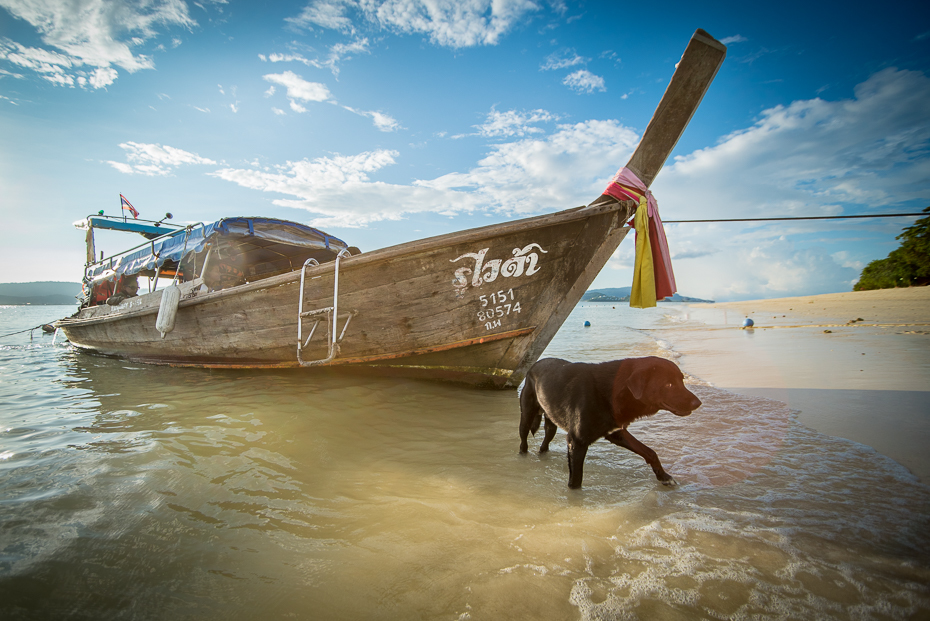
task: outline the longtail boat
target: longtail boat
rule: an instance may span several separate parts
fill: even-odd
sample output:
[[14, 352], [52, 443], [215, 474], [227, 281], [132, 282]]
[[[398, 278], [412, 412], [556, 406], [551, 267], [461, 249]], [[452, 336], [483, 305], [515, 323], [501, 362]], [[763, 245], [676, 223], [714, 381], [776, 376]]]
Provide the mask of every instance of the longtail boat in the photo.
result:
[[[260, 217], [227, 218], [211, 224], [177, 227], [166, 224], [92, 216], [75, 224], [87, 230], [87, 259], [82, 304], [75, 314], [56, 323], [76, 348], [144, 363], [216, 368], [338, 367], [360, 371], [454, 381], [485, 387], [516, 388], [630, 229], [627, 224], [640, 204], [605, 193], [588, 205], [546, 215], [452, 233], [363, 253], [331, 235], [301, 224]], [[679, 139], [723, 61], [727, 49], [703, 30], [695, 31], [655, 113], [626, 168], [648, 189]], [[92, 232], [99, 227], [137, 232], [148, 238], [141, 246], [103, 260], [96, 257]], [[157, 285], [159, 278], [174, 277], [174, 285], [107, 304], [101, 302], [127, 278], [147, 276]], [[225, 287], [215, 275], [223, 265], [240, 280]]]

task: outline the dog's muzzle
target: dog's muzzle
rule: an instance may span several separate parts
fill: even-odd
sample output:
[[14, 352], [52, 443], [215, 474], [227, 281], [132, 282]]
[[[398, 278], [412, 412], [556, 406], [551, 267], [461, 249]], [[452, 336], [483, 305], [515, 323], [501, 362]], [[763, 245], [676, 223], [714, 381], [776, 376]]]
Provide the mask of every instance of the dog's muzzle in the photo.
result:
[[664, 408], [676, 415], [684, 417], [690, 415], [695, 410], [702, 406], [702, 402], [695, 395], [691, 394], [691, 398], [687, 404], [681, 404], [677, 406], [667, 406]]

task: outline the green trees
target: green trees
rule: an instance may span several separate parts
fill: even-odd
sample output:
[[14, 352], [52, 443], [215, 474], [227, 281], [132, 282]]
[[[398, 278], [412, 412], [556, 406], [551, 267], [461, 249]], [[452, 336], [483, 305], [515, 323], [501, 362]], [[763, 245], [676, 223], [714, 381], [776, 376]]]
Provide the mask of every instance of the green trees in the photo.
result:
[[[852, 288], [856, 291], [930, 284], [930, 215], [919, 219], [912, 225], [906, 228], [896, 239], [902, 240], [901, 245], [889, 254], [887, 258], [873, 261], [863, 269], [858, 283]], [[930, 207], [926, 207], [923, 213], [930, 213]]]

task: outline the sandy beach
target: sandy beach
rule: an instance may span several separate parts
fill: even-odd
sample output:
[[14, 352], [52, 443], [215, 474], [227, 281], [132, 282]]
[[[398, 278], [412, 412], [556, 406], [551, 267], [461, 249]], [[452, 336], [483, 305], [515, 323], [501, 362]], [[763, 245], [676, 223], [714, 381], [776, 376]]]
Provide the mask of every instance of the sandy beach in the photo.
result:
[[[800, 422], [821, 432], [869, 445], [910, 469], [922, 482], [930, 482], [930, 457], [926, 448], [930, 440], [930, 286], [726, 303], [692, 305], [686, 310], [688, 318], [705, 322], [704, 328], [684, 330], [673, 346], [683, 355], [682, 364], [692, 374], [717, 386], [739, 393], [776, 399], [799, 411]], [[740, 328], [747, 317], [755, 321], [752, 329]]]

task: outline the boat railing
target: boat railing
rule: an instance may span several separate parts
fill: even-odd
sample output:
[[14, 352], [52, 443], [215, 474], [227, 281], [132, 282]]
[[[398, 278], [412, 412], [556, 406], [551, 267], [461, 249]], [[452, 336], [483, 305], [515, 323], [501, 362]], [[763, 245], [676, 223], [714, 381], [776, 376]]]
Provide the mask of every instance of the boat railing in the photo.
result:
[[[339, 316], [338, 303], [340, 261], [345, 256], [351, 256], [347, 249], [343, 249], [338, 253], [334, 262], [334, 277], [333, 306], [303, 312], [303, 305], [307, 268], [321, 265], [316, 259], [310, 258], [305, 261], [301, 269], [300, 289], [298, 303], [298, 318], [297, 359], [301, 366], [314, 366], [327, 364], [335, 358], [339, 351], [339, 344], [343, 339], [350, 322], [357, 312], [353, 310], [345, 314], [345, 322], [341, 331], [337, 337]], [[302, 350], [308, 346], [323, 316], [327, 321], [327, 357], [319, 360], [302, 360]], [[304, 318], [316, 318], [307, 338], [303, 340], [302, 327]]]
[[[157, 259], [159, 254], [155, 249], [155, 243], [177, 235], [182, 231], [186, 231], [185, 235], [189, 238], [194, 229], [199, 226], [203, 230], [205, 230], [206, 224], [200, 222], [170, 231], [158, 237], [144, 242], [138, 245], [105, 258], [86, 264], [84, 272], [84, 282], [89, 282], [88, 273], [96, 267], [109, 264], [111, 270], [118, 266], [120, 258], [137, 251], [145, 247], [151, 247], [152, 256]], [[108, 279], [112, 274], [106, 276]]]

